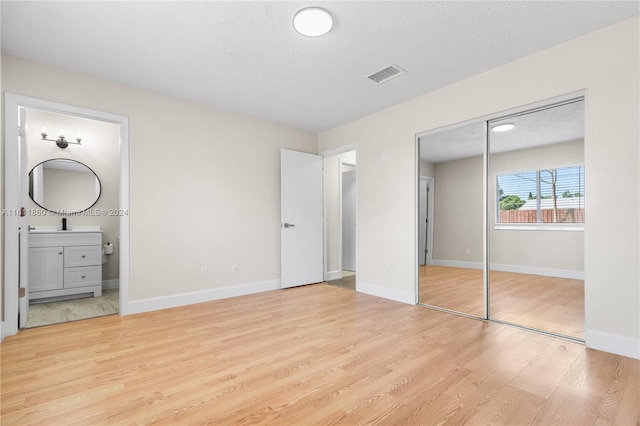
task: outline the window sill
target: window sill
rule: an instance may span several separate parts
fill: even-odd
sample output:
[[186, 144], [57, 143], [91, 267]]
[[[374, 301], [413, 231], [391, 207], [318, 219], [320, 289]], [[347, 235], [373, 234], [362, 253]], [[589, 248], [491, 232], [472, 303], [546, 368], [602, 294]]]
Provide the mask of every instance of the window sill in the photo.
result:
[[584, 224], [495, 224], [494, 227], [495, 230], [527, 230], [550, 231], [584, 231]]

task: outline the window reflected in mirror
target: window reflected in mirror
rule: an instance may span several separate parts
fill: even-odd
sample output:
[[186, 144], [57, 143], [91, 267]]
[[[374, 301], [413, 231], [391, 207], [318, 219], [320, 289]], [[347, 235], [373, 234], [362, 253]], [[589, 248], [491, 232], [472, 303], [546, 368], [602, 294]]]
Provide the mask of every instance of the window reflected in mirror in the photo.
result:
[[[488, 201], [490, 262], [489, 283], [490, 318], [578, 339], [584, 339], [584, 234], [585, 208], [585, 175], [584, 160], [584, 101], [578, 101], [521, 114], [507, 119], [515, 126], [510, 130], [502, 132], [489, 132]], [[505, 121], [490, 122], [490, 128]]]

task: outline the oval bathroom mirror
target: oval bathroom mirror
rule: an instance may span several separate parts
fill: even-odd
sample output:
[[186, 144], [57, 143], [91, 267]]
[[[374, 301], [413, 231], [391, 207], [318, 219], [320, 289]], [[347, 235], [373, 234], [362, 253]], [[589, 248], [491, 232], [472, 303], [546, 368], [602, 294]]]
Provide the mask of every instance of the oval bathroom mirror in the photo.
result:
[[99, 178], [92, 169], [79, 161], [67, 159], [49, 159], [35, 166], [29, 173], [29, 196], [37, 205], [52, 213], [66, 214], [79, 213], [92, 207], [99, 199], [101, 192], [101, 184]]

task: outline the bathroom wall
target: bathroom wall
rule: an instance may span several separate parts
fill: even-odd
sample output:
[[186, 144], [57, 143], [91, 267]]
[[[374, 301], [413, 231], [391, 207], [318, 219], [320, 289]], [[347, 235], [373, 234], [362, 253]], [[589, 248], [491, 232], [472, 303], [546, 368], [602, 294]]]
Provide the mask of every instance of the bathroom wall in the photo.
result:
[[[69, 159], [79, 161], [93, 170], [101, 181], [101, 194], [97, 202], [89, 211], [76, 215], [61, 215], [46, 211], [30, 200], [29, 207], [32, 213], [29, 217], [29, 226], [60, 226], [62, 217], [67, 217], [68, 227], [99, 225], [103, 231], [103, 243], [110, 242], [114, 245], [114, 254], [106, 257], [107, 262], [103, 266], [103, 280], [107, 281], [119, 279], [119, 217], [116, 211], [119, 207], [119, 170], [120, 166], [119, 153], [119, 126], [114, 124], [31, 109], [26, 109], [26, 128], [27, 162], [29, 170], [43, 161], [56, 158]], [[44, 126], [47, 130], [49, 139], [56, 139], [60, 128], [64, 130], [68, 139], [74, 139], [77, 133], [81, 134], [82, 140], [81, 145], [70, 144], [66, 149], [61, 149], [53, 142], [43, 141], [40, 134]], [[80, 195], [74, 191], [67, 197], [75, 197]], [[108, 284], [114, 286], [114, 280]]]

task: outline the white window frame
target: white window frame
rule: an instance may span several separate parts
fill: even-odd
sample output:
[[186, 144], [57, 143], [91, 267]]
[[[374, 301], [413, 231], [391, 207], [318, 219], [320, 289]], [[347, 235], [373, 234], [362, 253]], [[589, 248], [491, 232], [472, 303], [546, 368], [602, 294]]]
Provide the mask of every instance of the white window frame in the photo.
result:
[[[494, 204], [495, 211], [494, 218], [494, 230], [521, 230], [544, 231], [584, 231], [584, 222], [580, 223], [503, 223], [499, 222], [499, 204], [498, 183], [498, 177], [505, 175], [512, 175], [517, 172], [501, 173], [495, 175], [495, 195]], [[536, 176], [536, 192], [537, 208], [536, 219], [540, 220], [540, 192], [540, 171], [546, 169], [542, 168], [535, 170]], [[567, 168], [580, 167], [584, 168], [584, 164], [577, 164], [555, 168]], [[583, 199], [584, 197], [584, 187], [583, 189]], [[523, 173], [532, 172], [531, 170]]]

